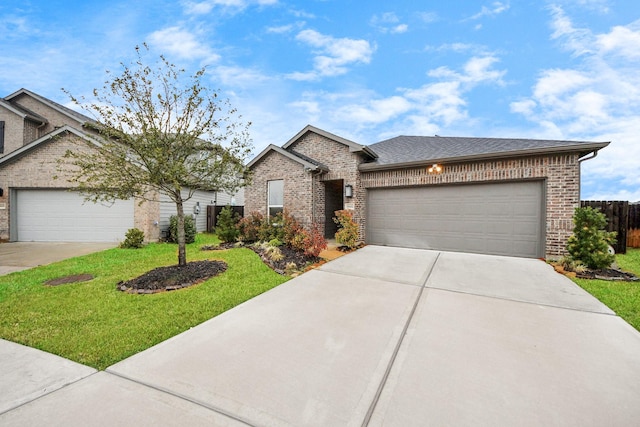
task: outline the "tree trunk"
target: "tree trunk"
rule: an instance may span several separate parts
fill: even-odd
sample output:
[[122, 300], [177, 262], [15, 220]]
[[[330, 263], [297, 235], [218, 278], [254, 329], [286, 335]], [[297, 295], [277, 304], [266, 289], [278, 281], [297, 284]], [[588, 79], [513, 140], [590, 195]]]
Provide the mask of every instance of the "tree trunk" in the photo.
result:
[[186, 254], [185, 231], [185, 222], [183, 202], [181, 196], [179, 196], [176, 201], [177, 213], [177, 228], [178, 250], [178, 266], [185, 266], [187, 263]]

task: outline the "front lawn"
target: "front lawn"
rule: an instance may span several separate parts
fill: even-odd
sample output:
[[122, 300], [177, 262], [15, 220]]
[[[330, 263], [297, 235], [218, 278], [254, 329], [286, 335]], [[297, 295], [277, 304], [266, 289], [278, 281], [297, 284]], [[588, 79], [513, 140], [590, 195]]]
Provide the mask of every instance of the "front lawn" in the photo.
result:
[[[631, 282], [578, 279], [574, 279], [577, 284], [597, 298], [630, 324], [640, 331], [640, 282]], [[635, 274], [636, 276], [640, 277], [640, 249], [628, 249], [626, 254], [620, 255], [616, 255], [616, 262], [621, 269]]]
[[[205, 282], [185, 289], [148, 295], [127, 294], [116, 290], [116, 284], [120, 281], [134, 278], [155, 267], [177, 264], [177, 246], [173, 244], [151, 244], [141, 249], [112, 249], [0, 277], [0, 337], [12, 341], [53, 353], [100, 370], [184, 331], [288, 280], [268, 268], [252, 250], [241, 248], [224, 251], [199, 251], [201, 245], [211, 245], [219, 242], [214, 235], [198, 235], [195, 243], [186, 246], [188, 261], [211, 259], [224, 260], [228, 265], [227, 271]], [[45, 281], [60, 277], [85, 273], [93, 275], [93, 280], [56, 286], [44, 286]]]

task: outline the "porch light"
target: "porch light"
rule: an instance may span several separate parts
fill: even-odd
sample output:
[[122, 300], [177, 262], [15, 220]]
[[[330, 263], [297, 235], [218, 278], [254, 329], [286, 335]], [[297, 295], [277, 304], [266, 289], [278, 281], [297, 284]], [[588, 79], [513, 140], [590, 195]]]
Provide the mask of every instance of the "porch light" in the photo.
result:
[[433, 164], [432, 166], [428, 168], [428, 173], [432, 174], [433, 173], [438, 173], [442, 172], [442, 168], [441, 166], [437, 164]]
[[353, 189], [352, 185], [348, 184], [346, 185], [345, 186], [345, 195], [348, 199], [349, 198], [353, 197]]

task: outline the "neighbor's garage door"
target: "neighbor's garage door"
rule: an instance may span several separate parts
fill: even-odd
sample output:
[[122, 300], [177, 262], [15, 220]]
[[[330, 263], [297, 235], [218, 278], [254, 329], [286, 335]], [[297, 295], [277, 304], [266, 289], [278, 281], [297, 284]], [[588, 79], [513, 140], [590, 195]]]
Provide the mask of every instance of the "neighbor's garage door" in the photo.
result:
[[543, 257], [544, 245], [543, 225], [544, 221], [543, 181], [523, 182], [419, 187], [372, 189], [368, 191], [367, 242], [371, 244], [527, 257]]
[[22, 241], [63, 241], [86, 242], [115, 242], [123, 240], [126, 231], [134, 226], [134, 201], [118, 201], [114, 204], [85, 202], [79, 194], [62, 190], [17, 190], [15, 204], [16, 202], [17, 240]]

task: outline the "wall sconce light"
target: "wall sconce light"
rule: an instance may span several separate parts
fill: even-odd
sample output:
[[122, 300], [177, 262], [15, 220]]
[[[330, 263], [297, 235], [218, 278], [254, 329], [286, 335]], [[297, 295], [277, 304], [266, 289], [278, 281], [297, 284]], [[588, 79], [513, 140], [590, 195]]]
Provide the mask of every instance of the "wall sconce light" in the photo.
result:
[[428, 173], [432, 174], [433, 173], [438, 173], [442, 172], [442, 168], [441, 166], [437, 164], [433, 164], [432, 166], [428, 168]]
[[352, 185], [347, 184], [346, 186], [345, 184], [345, 195], [348, 199], [349, 198], [353, 197], [353, 189]]

